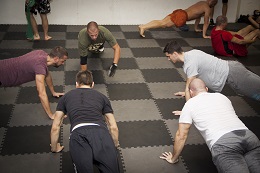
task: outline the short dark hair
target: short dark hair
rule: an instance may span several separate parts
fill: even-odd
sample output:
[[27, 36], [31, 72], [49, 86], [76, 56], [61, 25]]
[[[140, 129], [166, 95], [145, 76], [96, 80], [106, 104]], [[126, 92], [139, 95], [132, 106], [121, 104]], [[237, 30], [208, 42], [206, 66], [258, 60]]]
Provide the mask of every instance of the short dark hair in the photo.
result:
[[183, 53], [183, 50], [177, 41], [171, 40], [173, 41], [168, 42], [165, 47], [163, 51], [163, 53], [167, 53], [171, 54], [175, 52], [179, 53], [179, 54]]
[[216, 19], [216, 26], [221, 26], [219, 25], [223, 24], [227, 23], [227, 17], [225, 16], [218, 16]]
[[52, 49], [49, 55], [51, 58], [57, 57], [62, 58], [65, 56], [68, 56], [68, 53], [66, 49], [60, 46], [56, 46], [56, 47]]
[[91, 72], [87, 70], [83, 71], [79, 71], [76, 76], [76, 81], [78, 84], [79, 85], [85, 85], [92, 86], [93, 81], [93, 77]]

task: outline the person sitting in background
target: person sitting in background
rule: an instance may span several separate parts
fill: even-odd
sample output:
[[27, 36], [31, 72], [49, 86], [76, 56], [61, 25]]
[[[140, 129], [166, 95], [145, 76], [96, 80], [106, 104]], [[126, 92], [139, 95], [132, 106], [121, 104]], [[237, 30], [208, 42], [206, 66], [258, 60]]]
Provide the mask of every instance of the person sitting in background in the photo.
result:
[[251, 26], [252, 24], [255, 28], [260, 29], [260, 10], [254, 10], [254, 14], [248, 17], [249, 22], [250, 20]]
[[256, 38], [260, 36], [260, 32], [259, 29], [255, 29], [252, 25], [249, 25], [242, 29], [237, 32], [230, 31], [226, 31], [225, 29], [228, 23], [227, 18], [228, 17], [222, 16], [218, 16], [216, 20], [216, 27], [213, 28], [211, 32], [211, 38], [212, 46], [215, 52], [220, 55], [225, 56], [234, 56], [232, 55], [241, 56], [247, 56], [248, 52], [247, 47], [252, 43], [256, 41]]

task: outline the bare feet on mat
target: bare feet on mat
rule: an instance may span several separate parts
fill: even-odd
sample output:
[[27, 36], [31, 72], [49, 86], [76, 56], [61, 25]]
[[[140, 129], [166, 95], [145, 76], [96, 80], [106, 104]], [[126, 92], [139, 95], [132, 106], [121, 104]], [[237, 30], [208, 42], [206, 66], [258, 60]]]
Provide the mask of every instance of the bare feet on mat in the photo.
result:
[[40, 40], [40, 36], [38, 35], [34, 35], [34, 40]]
[[53, 38], [49, 36], [45, 36], [45, 40], [49, 40]]

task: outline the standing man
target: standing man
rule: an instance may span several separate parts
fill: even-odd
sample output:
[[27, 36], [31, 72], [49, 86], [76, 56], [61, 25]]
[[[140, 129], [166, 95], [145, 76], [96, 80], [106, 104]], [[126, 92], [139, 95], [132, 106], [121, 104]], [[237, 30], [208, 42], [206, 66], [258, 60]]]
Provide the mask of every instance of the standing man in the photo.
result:
[[88, 71], [80, 71], [76, 76], [76, 89], [72, 90], [64, 95], [59, 101], [56, 111], [51, 131], [51, 152], [60, 152], [63, 148], [58, 141], [63, 118], [68, 114], [71, 124], [70, 147], [70, 153], [75, 166], [75, 170], [81, 173], [93, 173], [93, 162], [101, 172], [108, 173], [119, 173], [119, 167], [116, 148], [119, 146], [118, 135], [118, 129], [110, 102], [107, 97], [97, 91], [92, 89], [94, 85], [92, 74]]
[[236, 61], [228, 61], [220, 59], [197, 49], [185, 52], [184, 53], [180, 45], [175, 41], [171, 41], [165, 46], [164, 51], [165, 54], [173, 63], [180, 62], [184, 63], [183, 68], [184, 72], [187, 76], [185, 92], [179, 92], [174, 94], [178, 95], [185, 96], [186, 101], [190, 99], [189, 84], [194, 78], [200, 78], [205, 82], [207, 87], [216, 92], [221, 92], [223, 88], [226, 83], [232, 87], [238, 94], [244, 95], [253, 99], [260, 101], [260, 76], [257, 75], [248, 70], [240, 63]]
[[[26, 13], [28, 12], [28, 8], [29, 8], [30, 16], [29, 14], [27, 20], [31, 20], [28, 22], [32, 27], [33, 33], [33, 37], [29, 37], [26, 39], [33, 40], [40, 40], [40, 36], [38, 30], [38, 26], [34, 16], [34, 14], [37, 15], [37, 10], [40, 15], [42, 23], [42, 25], [44, 33], [44, 40], [51, 40], [49, 39], [53, 38], [48, 35], [48, 27], [49, 27], [47, 15], [51, 11], [50, 4], [49, 0], [25, 0], [25, 9]], [[28, 4], [35, 4], [31, 7], [28, 6], [31, 6]]]
[[[154, 20], [146, 24], [142, 25], [139, 26], [140, 36], [145, 37], [144, 32], [146, 30], [153, 28], [163, 28], [175, 26], [177, 27], [181, 27], [185, 25], [187, 20], [188, 21], [195, 20], [195, 31], [197, 32], [201, 32], [201, 30], [203, 34], [203, 38], [209, 38], [211, 37], [206, 35], [206, 34], [209, 23], [210, 8], [215, 6], [217, 2], [217, 0], [209, 0], [205, 1], [200, 1], [195, 4], [184, 10], [180, 9], [178, 9], [174, 11], [163, 19], [161, 20]], [[200, 22], [201, 19], [204, 15], [204, 21], [203, 30], [199, 29], [198, 26]]]
[[[222, 0], [222, 16], [225, 16], [226, 18], [228, 7], [228, 0]], [[212, 26], [216, 25], [214, 23], [213, 17], [214, 13], [214, 7], [211, 8], [210, 21], [210, 25]]]
[[115, 72], [116, 72], [117, 66], [120, 56], [120, 47], [116, 40], [108, 29], [102, 26], [98, 26], [97, 22], [92, 21], [88, 23], [86, 28], [82, 29], [79, 33], [78, 38], [78, 45], [80, 57], [81, 70], [87, 70], [87, 59], [90, 52], [93, 53], [102, 53], [104, 50], [104, 44], [106, 40], [109, 44], [114, 50], [114, 59], [112, 64], [109, 69], [108, 74], [109, 78], [110, 77], [114, 76]]
[[211, 32], [211, 38], [212, 46], [216, 53], [223, 56], [234, 56], [232, 55], [241, 56], [247, 56], [248, 52], [247, 48], [251, 43], [255, 42], [257, 37], [259, 37], [260, 39], [260, 30], [255, 28], [251, 25], [249, 25], [242, 29], [237, 32], [230, 31], [226, 31], [225, 29], [228, 23], [227, 18], [228, 17], [222, 16], [218, 16], [216, 20], [216, 27], [213, 28]]
[[199, 130], [212, 154], [212, 159], [219, 173], [239, 173], [237, 172], [246, 173], [260, 173], [260, 142], [256, 135], [246, 127], [236, 114], [231, 102], [227, 97], [219, 93], [207, 93], [208, 89], [203, 81], [197, 78], [192, 80], [189, 86], [189, 91], [192, 98], [188, 101], [187, 101], [182, 110], [179, 120], [179, 127], [176, 133], [174, 144], [173, 152], [164, 152], [160, 158], [165, 160], [170, 163], [177, 163], [180, 154], [183, 149], [192, 123], [194, 123], [195, 127]]
[[56, 47], [52, 49], [49, 55], [42, 50], [35, 50], [19, 57], [2, 60], [0, 60], [0, 87], [8, 87], [17, 86], [30, 81], [36, 81], [36, 85], [39, 97], [43, 107], [46, 113], [50, 119], [54, 119], [54, 115], [51, 110], [48, 98], [46, 92], [45, 81], [49, 89], [54, 97], [59, 97], [65, 94], [63, 93], [57, 93], [54, 89], [51, 75], [47, 67], [50, 66], [58, 67], [64, 64], [68, 57], [68, 54], [65, 48], [60, 47]]

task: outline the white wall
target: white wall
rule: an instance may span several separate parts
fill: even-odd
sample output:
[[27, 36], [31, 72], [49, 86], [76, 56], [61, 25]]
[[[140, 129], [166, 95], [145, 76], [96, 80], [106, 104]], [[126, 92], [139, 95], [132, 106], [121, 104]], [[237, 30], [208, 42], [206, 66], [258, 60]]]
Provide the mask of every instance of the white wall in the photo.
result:
[[[134, 25], [146, 23], [154, 19], [161, 19], [163, 18], [174, 10], [180, 8], [184, 9], [199, 1], [197, 0], [52, 0], [51, 5], [51, 12], [48, 16], [49, 22], [51, 24], [82, 25], [88, 24], [87, 23], [92, 20], [96, 21], [100, 24], [107, 24]], [[0, 24], [25, 24], [26, 20], [24, 12], [24, 0], [1, 0], [0, 13]], [[251, 14], [254, 9], [260, 9], [260, 0], [229, 0], [229, 5], [227, 17], [229, 18], [229, 22], [235, 22], [239, 14]], [[219, 0], [219, 1], [215, 8], [214, 18], [221, 14], [222, 2]]]

